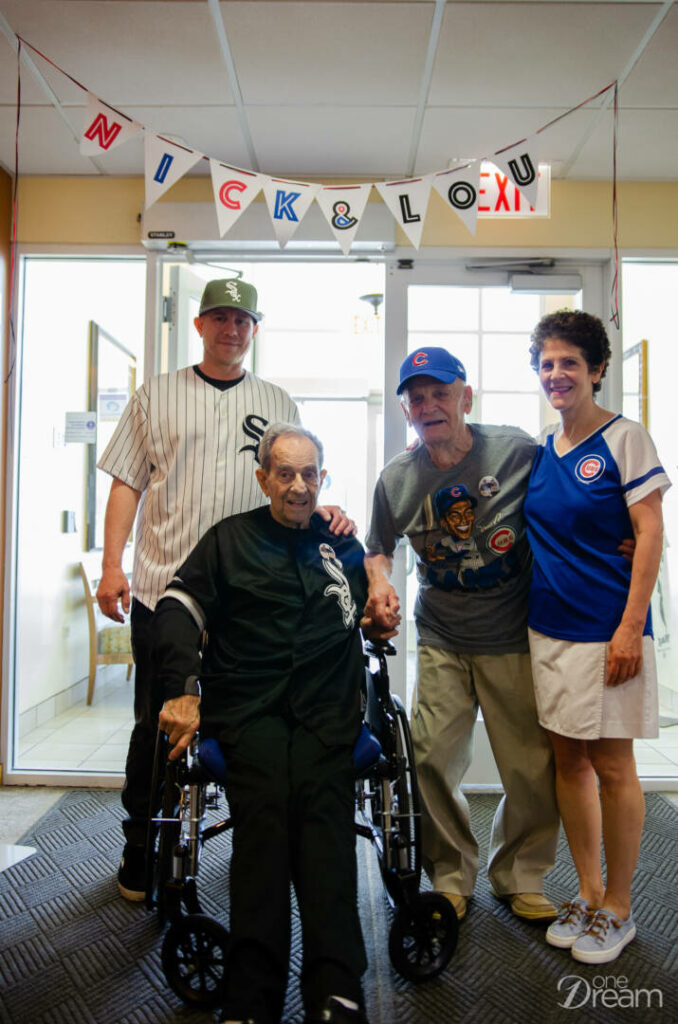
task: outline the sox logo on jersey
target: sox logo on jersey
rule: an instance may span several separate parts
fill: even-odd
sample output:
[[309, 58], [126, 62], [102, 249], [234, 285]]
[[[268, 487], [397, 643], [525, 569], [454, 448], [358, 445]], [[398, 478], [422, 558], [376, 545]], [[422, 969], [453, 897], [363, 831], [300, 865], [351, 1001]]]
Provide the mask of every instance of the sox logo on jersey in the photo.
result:
[[327, 573], [335, 582], [327, 586], [324, 591], [324, 596], [334, 596], [337, 600], [342, 613], [344, 625], [348, 629], [353, 627], [357, 613], [357, 609], [350, 592], [348, 581], [343, 571], [343, 564], [337, 557], [333, 549], [329, 544], [323, 543], [318, 549], [323, 561], [323, 567]]

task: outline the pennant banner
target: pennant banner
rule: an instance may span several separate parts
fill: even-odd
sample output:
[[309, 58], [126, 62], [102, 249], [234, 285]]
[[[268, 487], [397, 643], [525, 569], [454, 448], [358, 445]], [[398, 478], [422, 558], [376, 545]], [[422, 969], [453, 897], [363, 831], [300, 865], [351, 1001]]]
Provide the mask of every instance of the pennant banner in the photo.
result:
[[538, 136], [535, 135], [523, 142], [495, 153], [489, 158], [513, 183], [527, 199], [532, 207], [536, 207], [539, 172], [539, 157]]
[[265, 176], [251, 171], [235, 168], [210, 158], [210, 169], [220, 237], [223, 237], [234, 224], [258, 194], [263, 186], [269, 179]]
[[203, 157], [201, 153], [169, 141], [151, 133], [147, 129], [144, 142], [145, 154], [145, 204], [147, 208], [194, 166]]
[[279, 246], [283, 248], [292, 237], [321, 187], [319, 184], [304, 182], [294, 182], [281, 179], [268, 178], [263, 187], [264, 194]]
[[478, 208], [478, 198], [480, 161], [474, 161], [464, 167], [436, 173], [432, 178], [432, 185], [445, 201], [460, 218], [471, 233], [475, 237]]
[[345, 255], [348, 255], [367, 203], [372, 186], [368, 184], [322, 186], [315, 197], [330, 226], [333, 233]]
[[144, 129], [143, 125], [123, 114], [99, 100], [94, 94], [87, 92], [88, 100], [84, 126], [80, 143], [80, 153], [84, 156], [96, 156], [107, 152], [137, 135]]
[[420, 246], [424, 223], [430, 195], [432, 176], [428, 175], [421, 178], [408, 179], [400, 181], [376, 183], [376, 187], [388, 208], [415, 248]]
[[[262, 188], [278, 243], [282, 249], [292, 237], [316, 197], [342, 252], [347, 255], [355, 238], [373, 184], [413, 246], [419, 249], [432, 185], [474, 236], [479, 212], [491, 216], [522, 216], [520, 195], [530, 203], [530, 214], [548, 216], [550, 176], [546, 167], [542, 176], [546, 189], [539, 189], [540, 134], [561, 120], [614, 89], [616, 101], [618, 83], [614, 81], [555, 118], [522, 141], [506, 147], [462, 167], [430, 173], [421, 177], [386, 182], [324, 186], [318, 183], [289, 181], [209, 160], [220, 235], [225, 236]], [[161, 137], [127, 115], [105, 103], [43, 53], [19, 37], [19, 42], [27, 45], [87, 94], [87, 109], [79, 148], [83, 156], [99, 156], [145, 132], [145, 161], [146, 209], [205, 156], [197, 151]], [[481, 159], [491, 161], [500, 173], [483, 172], [483, 188], [479, 185]], [[513, 198], [508, 193], [509, 183], [515, 188]], [[616, 163], [612, 181], [616, 185]], [[613, 149], [616, 157], [616, 133]]]

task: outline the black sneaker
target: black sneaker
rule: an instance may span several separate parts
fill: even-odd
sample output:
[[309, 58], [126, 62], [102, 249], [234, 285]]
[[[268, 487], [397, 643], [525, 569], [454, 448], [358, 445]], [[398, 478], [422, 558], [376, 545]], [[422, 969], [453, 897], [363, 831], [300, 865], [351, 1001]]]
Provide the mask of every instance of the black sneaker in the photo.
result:
[[146, 891], [146, 882], [145, 847], [128, 844], [125, 845], [117, 876], [119, 893], [126, 899], [135, 902], [145, 901]]

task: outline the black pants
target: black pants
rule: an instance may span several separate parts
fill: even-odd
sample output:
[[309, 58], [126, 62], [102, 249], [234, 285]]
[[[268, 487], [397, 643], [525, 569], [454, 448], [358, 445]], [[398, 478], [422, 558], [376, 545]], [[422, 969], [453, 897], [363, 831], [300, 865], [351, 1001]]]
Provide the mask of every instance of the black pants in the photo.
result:
[[135, 663], [135, 688], [134, 707], [135, 723], [130, 739], [125, 770], [125, 780], [122, 792], [122, 804], [128, 815], [122, 826], [126, 842], [140, 846], [145, 846], [150, 802], [152, 770], [159, 715], [163, 702], [162, 688], [155, 681], [152, 669], [150, 627], [153, 611], [133, 598], [130, 618], [132, 647]]
[[319, 1008], [330, 994], [343, 996], [362, 1004], [360, 979], [366, 964], [357, 905], [357, 875], [355, 851], [353, 766], [350, 747], [325, 747], [315, 735], [284, 717], [267, 716], [249, 726], [234, 746], [224, 747], [227, 768], [226, 789], [234, 825], [230, 883], [232, 949], [229, 960], [224, 1017], [230, 1019], [256, 1018], [257, 1024], [277, 1024], [282, 1015], [289, 967], [290, 939], [290, 881], [294, 882], [300, 914], [304, 949], [301, 988], [307, 1013]]

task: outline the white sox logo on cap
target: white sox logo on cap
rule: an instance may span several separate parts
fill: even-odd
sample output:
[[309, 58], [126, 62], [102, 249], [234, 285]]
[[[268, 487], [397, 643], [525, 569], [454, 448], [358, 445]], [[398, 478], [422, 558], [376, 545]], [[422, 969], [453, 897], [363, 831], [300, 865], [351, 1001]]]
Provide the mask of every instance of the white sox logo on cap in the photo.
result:
[[596, 454], [591, 454], [581, 458], [575, 468], [575, 475], [581, 483], [588, 484], [598, 479], [603, 473], [605, 469], [605, 460], [600, 456]]

